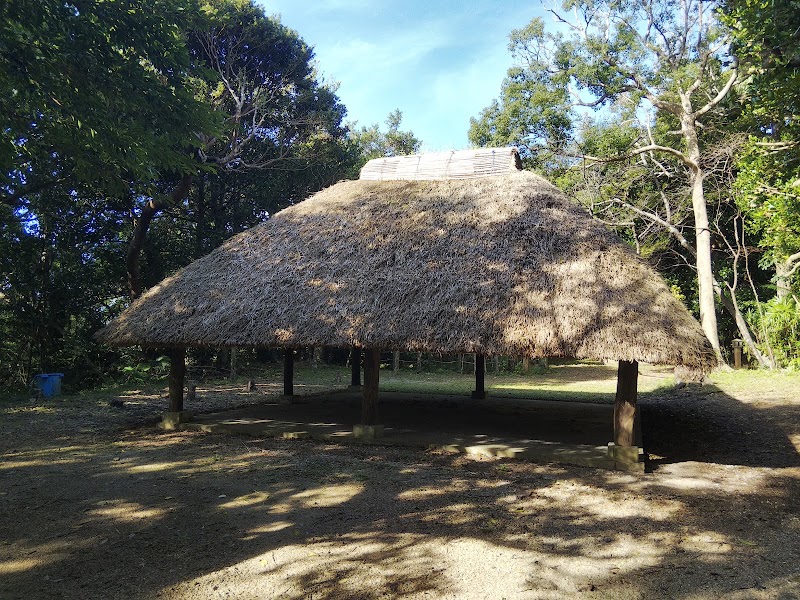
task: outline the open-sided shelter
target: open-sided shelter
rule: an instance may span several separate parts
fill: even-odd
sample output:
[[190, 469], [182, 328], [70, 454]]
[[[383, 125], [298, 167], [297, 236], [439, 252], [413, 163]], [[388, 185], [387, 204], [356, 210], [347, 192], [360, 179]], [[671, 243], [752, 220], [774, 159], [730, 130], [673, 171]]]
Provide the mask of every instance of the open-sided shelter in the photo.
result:
[[113, 345], [185, 346], [352, 347], [365, 350], [364, 425], [375, 425], [380, 350], [544, 357], [562, 357], [620, 360], [615, 441], [618, 446], [632, 446], [637, 361], [708, 371], [717, 360], [700, 327], [651, 267], [583, 208], [539, 176], [520, 170], [516, 149], [483, 149], [370, 161], [358, 181], [344, 181], [323, 190], [233, 238], [148, 291], [97, 335], [100, 340]]

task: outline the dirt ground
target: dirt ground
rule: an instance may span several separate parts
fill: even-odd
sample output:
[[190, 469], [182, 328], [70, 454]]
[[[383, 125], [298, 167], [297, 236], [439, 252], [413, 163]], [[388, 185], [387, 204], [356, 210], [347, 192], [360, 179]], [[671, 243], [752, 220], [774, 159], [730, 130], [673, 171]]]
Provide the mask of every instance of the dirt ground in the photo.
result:
[[[130, 393], [121, 408], [109, 406], [110, 395], [10, 402], [0, 408], [0, 598], [163, 598], [167, 599], [266, 598], [442, 598], [465, 599], [636, 598], [729, 599], [800, 598], [800, 394], [792, 381], [762, 378], [747, 387], [732, 382], [657, 392], [642, 398], [643, 432], [652, 472], [643, 475], [498, 459], [482, 459], [410, 449], [161, 432], [151, 426], [166, 404], [163, 394]], [[212, 410], [265, 399], [277, 386], [247, 395], [227, 385], [203, 390], [196, 410]]]

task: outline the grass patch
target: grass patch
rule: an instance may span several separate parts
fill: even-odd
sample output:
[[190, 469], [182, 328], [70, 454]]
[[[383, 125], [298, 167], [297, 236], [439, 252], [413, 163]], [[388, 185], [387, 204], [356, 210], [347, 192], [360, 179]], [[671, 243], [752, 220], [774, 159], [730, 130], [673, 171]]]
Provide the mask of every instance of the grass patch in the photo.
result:
[[[524, 374], [490, 372], [486, 374], [486, 388], [491, 397], [530, 398], [565, 401], [598, 402], [612, 402], [616, 388], [616, 366], [583, 362], [553, 365], [544, 371], [539, 370]], [[381, 371], [381, 389], [394, 392], [468, 395], [474, 388], [474, 375], [455, 373], [416, 373], [412, 371]], [[638, 388], [642, 394], [657, 393], [675, 385], [671, 369], [642, 365]]]
[[770, 399], [775, 398], [797, 399], [800, 394], [800, 372], [757, 370], [737, 370], [717, 371], [710, 376], [711, 381], [725, 393], [734, 397], [738, 394], [760, 391], [763, 396]]

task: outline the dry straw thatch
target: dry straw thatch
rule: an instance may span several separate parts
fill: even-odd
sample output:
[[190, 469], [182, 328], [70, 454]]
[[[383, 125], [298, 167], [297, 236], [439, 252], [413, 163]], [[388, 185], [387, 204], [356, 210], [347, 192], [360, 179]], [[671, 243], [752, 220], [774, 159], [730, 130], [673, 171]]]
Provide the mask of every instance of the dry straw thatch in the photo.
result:
[[717, 362], [697, 322], [671, 293], [661, 278], [617, 237], [541, 177], [522, 171], [467, 180], [343, 181], [235, 237], [150, 290], [97, 336], [100, 340], [113, 345], [284, 346], [373, 347], [437, 353], [480, 353], [491, 355], [564, 356], [599, 359], [634, 360], [708, 370]]

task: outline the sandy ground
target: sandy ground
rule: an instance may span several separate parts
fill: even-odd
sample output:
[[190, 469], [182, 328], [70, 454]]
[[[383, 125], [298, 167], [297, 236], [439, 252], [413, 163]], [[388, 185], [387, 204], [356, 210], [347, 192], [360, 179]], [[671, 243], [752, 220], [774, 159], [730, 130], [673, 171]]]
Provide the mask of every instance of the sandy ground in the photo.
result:
[[[305, 441], [277, 441], [194, 433], [162, 433], [147, 425], [165, 406], [161, 395], [130, 394], [123, 409], [108, 406], [109, 396], [14, 403], [2, 408], [0, 446], [0, 598], [164, 598], [175, 599], [256, 598], [489, 598], [719, 598], [800, 598], [800, 394], [789, 386], [773, 391], [766, 383], [751, 391], [702, 386], [651, 396], [642, 402], [643, 426], [653, 472], [642, 475], [496, 459], [480, 459], [399, 448], [343, 446]], [[201, 411], [263, 398], [223, 387], [202, 393]]]

